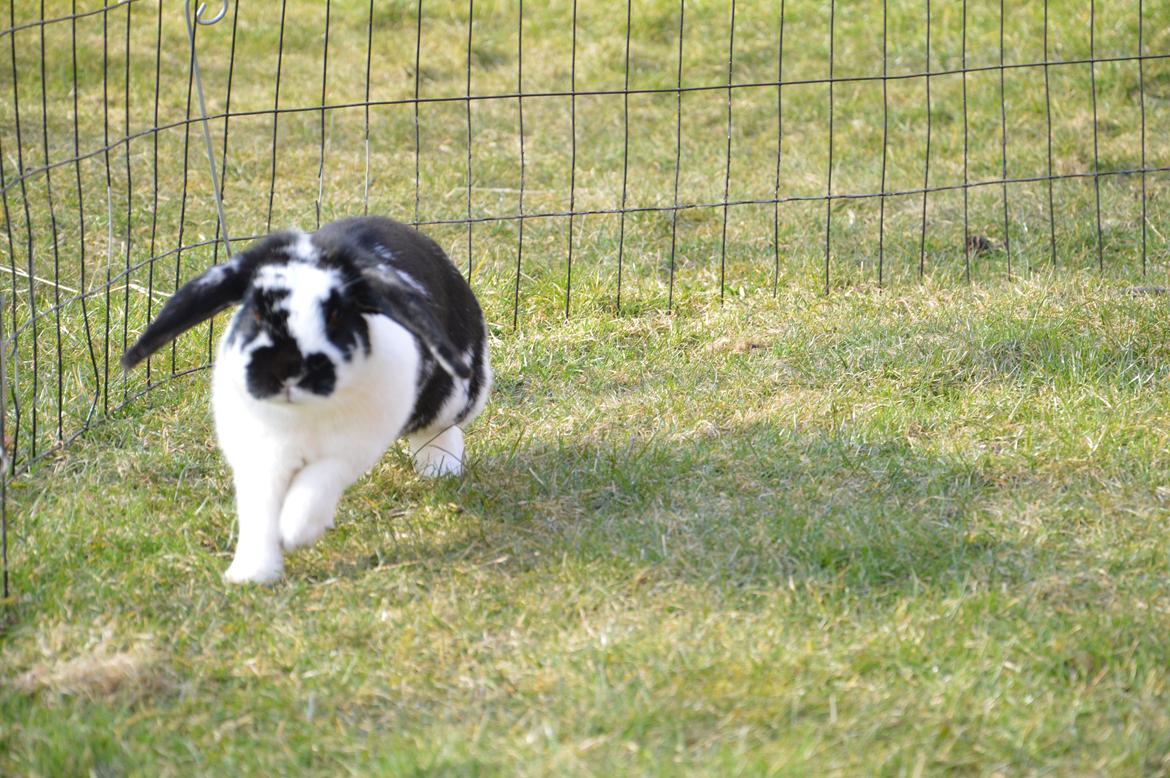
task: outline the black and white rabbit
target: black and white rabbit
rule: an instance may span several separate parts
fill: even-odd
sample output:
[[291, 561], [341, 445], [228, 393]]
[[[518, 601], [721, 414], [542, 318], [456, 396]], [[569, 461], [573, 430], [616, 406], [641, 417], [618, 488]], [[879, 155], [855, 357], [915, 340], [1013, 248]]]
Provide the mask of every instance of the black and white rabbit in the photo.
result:
[[406, 435], [416, 470], [425, 477], [461, 473], [464, 445], [460, 427], [481, 412], [492, 382], [483, 314], [470, 288], [439, 246], [412, 228], [385, 218], [367, 217], [336, 221], [311, 234], [293, 231], [272, 234], [181, 287], [121, 360], [127, 370], [185, 331], [231, 305], [240, 305], [221, 341], [213, 373], [213, 405], [218, 441], [233, 472], [239, 528], [235, 557], [224, 577], [231, 582], [268, 582], [282, 576], [283, 552], [314, 543], [333, 525], [335, 509], [344, 490], [372, 467], [395, 440]]

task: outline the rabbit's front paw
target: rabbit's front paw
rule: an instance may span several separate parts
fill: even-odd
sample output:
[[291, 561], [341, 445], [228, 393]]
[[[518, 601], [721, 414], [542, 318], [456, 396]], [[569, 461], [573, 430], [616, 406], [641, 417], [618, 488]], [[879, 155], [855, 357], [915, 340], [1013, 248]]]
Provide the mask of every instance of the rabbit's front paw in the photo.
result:
[[294, 478], [285, 497], [279, 519], [280, 546], [286, 551], [311, 545], [321, 538], [327, 529], [334, 527], [334, 517], [342, 491], [353, 480], [352, 470], [343, 462], [332, 460], [322, 460], [306, 466]]
[[324, 535], [326, 531], [334, 526], [332, 511], [323, 516], [320, 511], [314, 511], [312, 501], [299, 502], [293, 505], [291, 501], [286, 503], [280, 519], [280, 531], [282, 548], [287, 551], [312, 545]]
[[240, 554], [238, 551], [232, 563], [224, 574], [224, 578], [227, 582], [235, 584], [252, 583], [264, 584], [273, 582], [281, 578], [283, 571], [283, 561], [278, 551], [275, 557], [267, 555]]

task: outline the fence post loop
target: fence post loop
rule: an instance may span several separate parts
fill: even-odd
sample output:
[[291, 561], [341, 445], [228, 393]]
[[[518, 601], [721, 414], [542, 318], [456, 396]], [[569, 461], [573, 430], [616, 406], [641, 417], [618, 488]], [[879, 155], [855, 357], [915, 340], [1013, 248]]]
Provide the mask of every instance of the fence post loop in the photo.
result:
[[207, 7], [207, 3], [200, 3], [195, 16], [197, 23], [203, 25], [207, 26], [215, 24], [225, 17], [228, 9], [228, 0], [223, 0], [220, 10], [213, 18], [208, 19], [204, 19], [203, 15]]

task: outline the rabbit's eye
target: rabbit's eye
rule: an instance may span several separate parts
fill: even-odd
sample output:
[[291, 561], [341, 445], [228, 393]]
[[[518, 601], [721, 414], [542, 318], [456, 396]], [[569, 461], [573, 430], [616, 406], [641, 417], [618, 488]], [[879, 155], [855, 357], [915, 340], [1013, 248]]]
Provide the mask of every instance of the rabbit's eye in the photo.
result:
[[259, 308], [254, 308], [252, 311], [252, 317], [254, 321], [259, 324], [263, 321], [263, 315]]
[[335, 331], [341, 327], [343, 323], [343, 317], [339, 309], [333, 309], [329, 314], [327, 318], [327, 325], [330, 330]]

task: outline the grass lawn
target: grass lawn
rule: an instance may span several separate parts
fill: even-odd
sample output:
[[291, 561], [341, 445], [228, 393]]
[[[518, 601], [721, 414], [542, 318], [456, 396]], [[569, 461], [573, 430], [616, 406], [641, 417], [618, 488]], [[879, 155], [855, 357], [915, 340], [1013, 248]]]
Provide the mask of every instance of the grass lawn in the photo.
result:
[[312, 550], [290, 557], [286, 581], [269, 589], [222, 584], [233, 535], [229, 474], [212, 446], [205, 374], [165, 388], [88, 436], [35, 477], [16, 483], [16, 591], [2, 650], [0, 757], [7, 773], [338, 772], [566, 773], [1038, 771], [1138, 774], [1170, 768], [1170, 583], [1167, 578], [1170, 418], [1168, 300], [1075, 276], [968, 289], [858, 290], [825, 298], [809, 289], [675, 314], [581, 316], [494, 338], [499, 384], [490, 410], [469, 429], [470, 472], [462, 481], [418, 481], [400, 450], [346, 496], [337, 529]]
[[[190, 127], [182, 9], [139, 0], [107, 12], [0, 35], [0, 157], [5, 165], [0, 261], [9, 365], [7, 444], [35, 469], [7, 484], [14, 597], [0, 611], [0, 774], [808, 774], [1035, 773], [1129, 775], [1170, 772], [1170, 296], [1155, 287], [1170, 269], [1170, 174], [1142, 177], [1064, 178], [1038, 181], [933, 192], [925, 205], [919, 187], [1047, 176], [1049, 107], [1054, 175], [1131, 170], [1170, 167], [1170, 58], [1050, 66], [987, 70], [1000, 62], [999, 3], [931, 3], [930, 106], [927, 112], [925, 3], [840, 1], [826, 2], [785, 0], [784, 86], [742, 86], [728, 90], [668, 91], [727, 84], [765, 83], [780, 74], [778, 3], [739, 0], [732, 33], [729, 3], [686, 3], [679, 77], [679, 4], [650, 0], [627, 3], [579, 3], [574, 68], [571, 4], [490, 2], [465, 2], [426, 0], [420, 35], [415, 2], [377, 2], [369, 50], [365, 0], [332, 0], [325, 86], [325, 4], [287, 0], [278, 119], [273, 118], [281, 5], [245, 1], [198, 38], [233, 238], [369, 211], [422, 221], [470, 277], [487, 313], [498, 385], [485, 414], [468, 429], [469, 471], [462, 480], [420, 482], [399, 449], [346, 495], [335, 531], [287, 561], [285, 581], [266, 589], [223, 584], [235, 532], [228, 472], [213, 443], [205, 365], [222, 318], [126, 377], [113, 364], [177, 283], [222, 258], [198, 127]], [[1044, 62], [1043, 9], [1049, 7], [1049, 59], [1067, 62], [1137, 54], [1138, 3], [1085, 2], [1007, 4], [1002, 57], [1011, 65]], [[823, 202], [829, 148], [828, 45], [837, 77], [881, 75], [884, 5], [889, 80], [839, 81], [832, 92], [833, 193], [889, 195]], [[1144, 3], [1144, 53], [1170, 54], [1170, 3]], [[624, 202], [639, 213], [512, 219], [515, 214], [617, 209]], [[671, 212], [661, 207], [722, 202], [786, 200]], [[36, 3], [12, 4], [17, 26], [38, 17]], [[965, 251], [965, 233], [987, 237], [978, 253]], [[52, 0], [44, 15], [67, 15], [73, 3]], [[61, 451], [92, 413], [93, 429]]]

